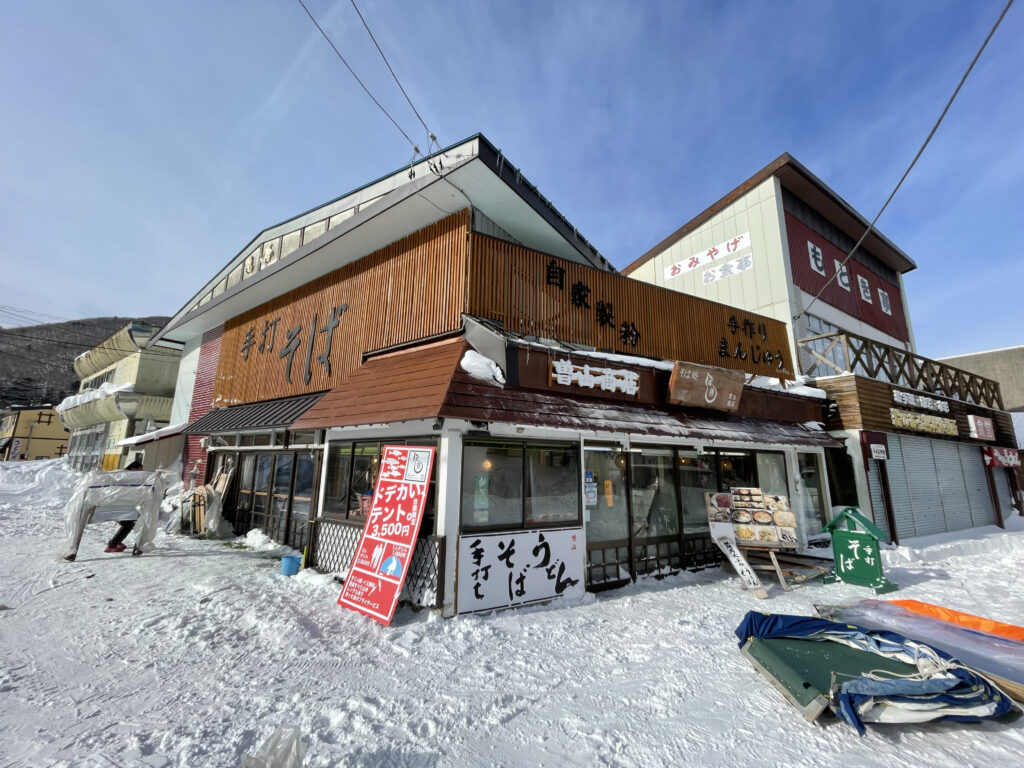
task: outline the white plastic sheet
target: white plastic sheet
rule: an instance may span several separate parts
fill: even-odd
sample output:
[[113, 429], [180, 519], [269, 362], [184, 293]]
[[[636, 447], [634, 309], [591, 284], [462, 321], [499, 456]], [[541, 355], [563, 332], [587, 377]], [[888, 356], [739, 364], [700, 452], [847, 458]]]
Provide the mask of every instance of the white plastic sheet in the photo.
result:
[[75, 559], [85, 526], [89, 523], [110, 520], [136, 520], [134, 554], [151, 551], [158, 523], [160, 507], [166, 487], [178, 477], [165, 471], [92, 471], [83, 476], [65, 507], [65, 530], [67, 537], [60, 559]]
[[301, 733], [297, 727], [279, 726], [264, 743], [256, 754], [243, 756], [238, 768], [301, 768], [304, 761], [306, 748], [301, 738]]

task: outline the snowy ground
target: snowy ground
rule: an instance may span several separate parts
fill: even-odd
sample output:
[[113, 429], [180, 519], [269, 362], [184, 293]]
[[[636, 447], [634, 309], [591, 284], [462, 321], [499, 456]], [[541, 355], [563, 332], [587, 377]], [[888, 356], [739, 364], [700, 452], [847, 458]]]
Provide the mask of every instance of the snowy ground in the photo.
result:
[[[307, 766], [948, 766], [1019, 765], [1024, 753], [1024, 723], [871, 727], [863, 739], [843, 723], [807, 724], [738, 652], [732, 631], [749, 609], [810, 615], [813, 603], [849, 603], [872, 595], [866, 589], [817, 582], [789, 594], [772, 585], [766, 602], [741, 592], [732, 573], [723, 569], [650, 581], [557, 608], [536, 608], [445, 620], [430, 612], [401, 608], [391, 629], [335, 605], [339, 588], [330, 577], [306, 571], [294, 578], [281, 577], [278, 556], [160, 533], [155, 553], [136, 558], [101, 553], [114, 524], [89, 526], [76, 563], [55, 562], [63, 540], [61, 472], [49, 470], [41, 487], [25, 490], [32, 476], [25, 470], [0, 474], [0, 766], [235, 766], [281, 724], [298, 726], [307, 747]], [[989, 529], [964, 547], [938, 542], [926, 549], [905, 549], [886, 574], [904, 588], [895, 596], [926, 600], [1016, 624], [1024, 618], [1024, 527], [1010, 533]]]

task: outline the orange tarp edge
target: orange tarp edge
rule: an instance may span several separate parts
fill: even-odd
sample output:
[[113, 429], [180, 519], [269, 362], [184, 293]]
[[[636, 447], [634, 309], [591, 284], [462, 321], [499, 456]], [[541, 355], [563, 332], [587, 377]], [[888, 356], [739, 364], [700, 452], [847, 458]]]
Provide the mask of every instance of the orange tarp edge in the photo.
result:
[[966, 628], [1017, 641], [1024, 642], [1024, 627], [1001, 622], [957, 611], [947, 608], [914, 600], [893, 600], [889, 602], [912, 612], [938, 619]]

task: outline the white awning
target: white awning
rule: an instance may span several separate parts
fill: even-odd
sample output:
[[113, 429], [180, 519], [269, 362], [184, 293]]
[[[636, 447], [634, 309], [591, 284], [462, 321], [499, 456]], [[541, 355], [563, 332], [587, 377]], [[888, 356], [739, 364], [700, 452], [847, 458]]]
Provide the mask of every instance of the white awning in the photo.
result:
[[142, 444], [154, 441], [164, 438], [180, 434], [187, 425], [187, 422], [168, 426], [143, 434], [121, 440], [115, 445], [118, 447], [130, 446]]

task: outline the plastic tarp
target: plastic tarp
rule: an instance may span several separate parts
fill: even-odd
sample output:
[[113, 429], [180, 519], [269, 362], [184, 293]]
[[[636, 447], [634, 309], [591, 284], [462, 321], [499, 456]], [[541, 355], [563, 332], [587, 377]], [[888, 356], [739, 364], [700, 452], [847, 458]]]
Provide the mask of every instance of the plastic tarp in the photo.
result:
[[92, 471], [83, 476], [65, 507], [65, 530], [67, 538], [59, 559], [75, 559], [86, 524], [92, 522], [107, 521], [136, 520], [134, 554], [152, 550], [159, 518], [160, 505], [168, 484], [178, 479], [176, 475], [162, 470], [152, 471]]
[[868, 674], [846, 681], [830, 692], [833, 707], [839, 716], [862, 735], [866, 732], [865, 723], [915, 723], [931, 721], [973, 721], [1005, 715], [1015, 708], [1011, 700], [982, 676], [970, 670], [943, 652], [894, 632], [868, 629], [858, 626], [809, 617], [748, 612], [735, 631], [741, 648], [752, 638], [797, 638], [815, 642], [835, 642], [917, 667], [918, 674], [908, 677], [889, 677]]
[[898, 603], [876, 600], [863, 600], [851, 606], [819, 607], [819, 613], [823, 612], [833, 619], [851, 622], [867, 628], [894, 631], [924, 642], [954, 657], [966, 665], [986, 674], [993, 675], [1019, 685], [1024, 685], [1024, 643], [953, 624], [941, 619], [912, 612]]
[[940, 620], [966, 628], [991, 635], [995, 635], [1020, 642], [1024, 642], [1024, 627], [997, 621], [981, 617], [940, 606], [915, 600], [890, 600], [889, 603], [914, 613]]

